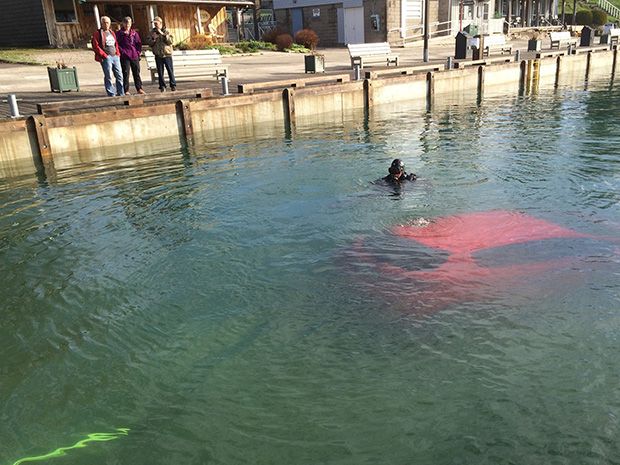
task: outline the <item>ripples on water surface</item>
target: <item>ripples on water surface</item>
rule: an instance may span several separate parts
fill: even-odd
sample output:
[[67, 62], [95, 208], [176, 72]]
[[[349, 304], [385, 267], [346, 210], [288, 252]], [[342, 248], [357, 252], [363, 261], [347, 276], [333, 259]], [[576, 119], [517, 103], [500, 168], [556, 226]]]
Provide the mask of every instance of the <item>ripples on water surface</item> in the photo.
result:
[[[91, 433], [130, 428], [128, 435], [66, 451], [57, 463], [156, 464], [199, 464], [620, 463], [619, 249], [620, 130], [616, 119], [620, 90], [601, 87], [590, 91], [564, 89], [522, 99], [487, 99], [480, 106], [443, 104], [430, 114], [404, 108], [365, 124], [352, 120], [341, 126], [303, 131], [293, 139], [244, 140], [230, 146], [219, 142], [190, 151], [164, 152], [137, 159], [87, 163], [59, 173], [55, 183], [27, 178], [0, 181], [0, 270], [2, 274], [0, 388], [0, 465], [6, 465], [77, 443]], [[423, 224], [438, 217], [496, 210], [520, 212], [581, 233], [606, 239], [536, 242], [480, 252], [475, 259], [500, 266], [569, 257], [550, 270], [504, 285], [484, 286], [440, 307], [434, 306], [443, 296], [422, 291], [402, 278], [387, 277], [360, 258], [366, 254], [413, 269], [432, 268], [446, 260], [445, 254], [393, 236], [390, 229], [397, 224]], [[399, 193], [368, 183], [382, 175], [393, 157], [401, 157], [421, 179]]]

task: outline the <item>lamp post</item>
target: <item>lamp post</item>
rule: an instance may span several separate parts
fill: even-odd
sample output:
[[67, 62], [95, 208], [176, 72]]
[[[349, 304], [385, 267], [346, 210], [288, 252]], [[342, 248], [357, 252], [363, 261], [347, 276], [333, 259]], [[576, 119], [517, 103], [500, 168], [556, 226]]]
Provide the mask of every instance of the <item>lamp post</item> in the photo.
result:
[[429, 7], [430, 1], [426, 0], [424, 2], [424, 47], [423, 62], [429, 62], [429, 39], [430, 35], [429, 26]]
[[573, 12], [572, 23], [573, 29], [570, 30], [574, 30], [574, 27], [576, 23], [576, 6], [577, 0], [573, 0]]
[[565, 24], [565, 0], [562, 0], [562, 12], [561, 21], [563, 27]]

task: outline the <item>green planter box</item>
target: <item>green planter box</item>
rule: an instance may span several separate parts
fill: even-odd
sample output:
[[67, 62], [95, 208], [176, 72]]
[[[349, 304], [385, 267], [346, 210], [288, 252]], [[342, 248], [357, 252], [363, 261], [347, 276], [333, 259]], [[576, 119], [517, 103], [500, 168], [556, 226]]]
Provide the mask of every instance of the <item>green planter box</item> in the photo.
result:
[[77, 74], [77, 70], [75, 67], [71, 68], [57, 68], [47, 67], [50, 84], [50, 88], [52, 92], [58, 92], [73, 91], [71, 90], [79, 91], [79, 83]]
[[305, 55], [305, 72], [309, 73], [325, 72], [325, 59], [324, 55]]

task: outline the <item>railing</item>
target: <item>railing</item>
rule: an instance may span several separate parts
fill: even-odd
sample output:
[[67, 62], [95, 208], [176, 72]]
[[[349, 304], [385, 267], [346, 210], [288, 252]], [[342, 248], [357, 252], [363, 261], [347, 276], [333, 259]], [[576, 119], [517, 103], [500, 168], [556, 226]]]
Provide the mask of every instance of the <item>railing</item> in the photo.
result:
[[[463, 21], [463, 27], [471, 24], [475, 24], [481, 34], [504, 33], [504, 27], [505, 19], [500, 18], [474, 21], [470, 20]], [[396, 28], [388, 31], [388, 34], [397, 32], [400, 33], [403, 47], [404, 45], [424, 39], [424, 26], [421, 24], [405, 28], [407, 29]], [[457, 20], [453, 21], [434, 22], [429, 25], [429, 38], [440, 36], [449, 36], [453, 35], [454, 31], [458, 31], [460, 22]]]
[[606, 0], [597, 0], [597, 2], [598, 6], [609, 14], [617, 19], [620, 18], [620, 8], [617, 7]]
[[[409, 43], [424, 39], [424, 27], [422, 23], [421, 25], [412, 26], [405, 29], [399, 28], [393, 29], [388, 31], [388, 35], [390, 33], [398, 32], [401, 33], [403, 46]], [[440, 36], [450, 35], [451, 29], [451, 21], [444, 22], [434, 22], [429, 24], [429, 38]]]
[[[258, 24], [258, 37], [255, 37], [255, 33], [254, 24], [251, 22], [245, 22], [243, 30], [243, 40], [260, 40], [266, 32], [276, 27], [276, 21], [259, 21]], [[240, 40], [237, 29], [235, 28], [228, 28], [228, 40], [231, 42], [236, 42]]]

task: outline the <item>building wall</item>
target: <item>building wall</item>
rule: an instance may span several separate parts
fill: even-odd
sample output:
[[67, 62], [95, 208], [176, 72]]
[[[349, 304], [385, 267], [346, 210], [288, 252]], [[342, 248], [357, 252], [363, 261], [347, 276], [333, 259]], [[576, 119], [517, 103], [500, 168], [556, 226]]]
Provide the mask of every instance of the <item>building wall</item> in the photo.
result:
[[[0, 0], [0, 19], [3, 25], [0, 29], [0, 43], [4, 46], [44, 46], [51, 45], [61, 47], [83, 47], [90, 41], [93, 33], [97, 28], [95, 16], [92, 3], [81, 4], [75, 0], [77, 19], [76, 23], [56, 23], [53, 0]], [[198, 33], [198, 22], [196, 16], [196, 6], [186, 4], [166, 5], [158, 4], [158, 13], [164, 20], [166, 26], [173, 33], [175, 44]], [[201, 10], [201, 20], [208, 15], [220, 34], [224, 34], [226, 30], [225, 19], [225, 8], [219, 5], [202, 5]], [[132, 4], [132, 8], [135, 28], [143, 35], [153, 26], [149, 23], [147, 3], [143, 4]], [[104, 14], [100, 7], [100, 15]], [[113, 29], [118, 25], [113, 24]]]
[[50, 44], [43, 9], [42, 0], [2, 0], [0, 3], [0, 22], [2, 26], [0, 29], [0, 43], [3, 46], [38, 46]]
[[[368, 0], [364, 2], [364, 28], [365, 42], [368, 43], [385, 42], [387, 39], [386, 17], [387, 7], [387, 0]], [[372, 26], [372, 15], [379, 15], [379, 30], [375, 30]]]
[[[199, 28], [196, 9], [196, 5], [190, 5], [179, 4], [175, 5], [160, 5], [158, 8], [158, 13], [162, 18], [168, 30], [173, 34], [174, 44], [185, 41], [192, 36], [199, 34]], [[218, 34], [225, 34], [226, 30], [226, 26], [225, 21], [226, 17], [225, 8], [217, 5], [200, 5], [201, 15], [201, 19], [203, 23], [203, 27], [210, 22], [215, 26]], [[203, 30], [203, 34], [208, 34], [208, 30]]]
[[290, 13], [288, 9], [281, 9], [277, 10], [274, 10], [274, 18], [276, 22], [277, 27], [282, 30], [290, 33], [291, 27]]
[[[302, 8], [303, 27], [314, 30], [317, 34], [319, 38], [319, 47], [327, 47], [341, 45], [338, 40], [337, 7], [342, 5], [332, 4], [325, 4]], [[278, 27], [289, 34], [293, 35], [290, 9], [280, 9], [274, 11], [275, 19]], [[314, 10], [319, 10], [319, 17], [314, 17]]]
[[76, 1], [77, 23], [56, 23], [55, 14], [52, 0], [43, 0], [47, 25], [50, 36], [50, 43], [55, 46], [62, 47], [81, 47], [91, 40], [93, 32], [97, 29], [96, 20], [94, 13], [92, 4], [80, 4]]
[[391, 43], [400, 43], [402, 42], [399, 29], [401, 26], [401, 0], [386, 0], [386, 31], [387, 41]]
[[[451, 4], [451, 0], [446, 0], [438, 2], [438, 21], [442, 23], [450, 20]], [[448, 25], [441, 25], [441, 29], [446, 29]], [[446, 35], [451, 34], [451, 31], [447, 30]]]
[[[320, 40], [319, 45], [325, 47], [344, 45], [343, 42], [338, 42], [338, 16], [337, 12], [338, 8], [342, 8], [342, 4], [323, 4], [310, 7], [306, 7], [302, 8], [304, 27], [314, 30], [318, 35]], [[385, 41], [389, 22], [386, 15], [386, 2], [391, 0], [369, 0], [363, 3], [364, 9], [364, 40], [368, 43]], [[289, 9], [281, 9], [275, 11], [275, 15], [278, 26], [291, 33], [291, 15]], [[377, 31], [373, 30], [371, 22], [371, 15], [378, 14], [380, 18], [380, 29]], [[319, 10], [319, 17], [314, 16], [315, 10]]]
[[[312, 7], [307, 7], [302, 9], [303, 13], [303, 21], [304, 27], [315, 31], [319, 37], [319, 46], [334, 46], [339, 45], [338, 40], [337, 7], [334, 3], [329, 5], [323, 5]], [[315, 17], [313, 13], [314, 10], [319, 10], [321, 16]]]

